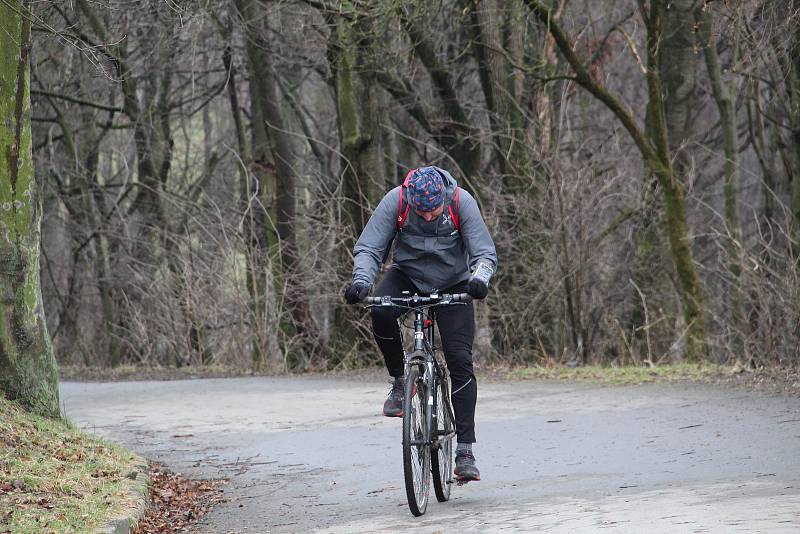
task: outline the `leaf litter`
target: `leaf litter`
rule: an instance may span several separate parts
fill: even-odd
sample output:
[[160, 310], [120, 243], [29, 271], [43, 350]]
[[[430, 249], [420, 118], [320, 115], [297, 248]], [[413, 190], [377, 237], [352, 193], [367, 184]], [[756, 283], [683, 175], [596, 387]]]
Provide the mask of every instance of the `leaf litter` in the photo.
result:
[[146, 534], [186, 532], [189, 527], [211, 511], [217, 503], [224, 502], [222, 485], [228, 484], [228, 480], [192, 480], [168, 470], [162, 465], [151, 463], [149, 469], [151, 483], [149, 501], [144, 517], [131, 534]]

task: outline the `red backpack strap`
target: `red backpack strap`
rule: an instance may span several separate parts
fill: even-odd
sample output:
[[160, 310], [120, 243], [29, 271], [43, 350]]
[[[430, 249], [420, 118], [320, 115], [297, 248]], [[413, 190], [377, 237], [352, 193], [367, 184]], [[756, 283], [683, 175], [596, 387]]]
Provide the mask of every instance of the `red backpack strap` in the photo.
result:
[[[461, 232], [459, 217], [459, 194], [460, 188], [456, 187], [455, 191], [454, 202], [449, 205], [448, 208], [452, 222], [457, 231]], [[455, 206], [455, 210], [453, 209], [453, 205]]]
[[399, 192], [399, 197], [396, 224], [396, 231], [401, 231], [403, 227], [410, 211], [410, 205], [407, 204], [403, 209], [404, 195], [404, 191], [408, 186], [410, 178], [417, 169], [411, 169], [407, 174], [402, 185], [401, 186]]

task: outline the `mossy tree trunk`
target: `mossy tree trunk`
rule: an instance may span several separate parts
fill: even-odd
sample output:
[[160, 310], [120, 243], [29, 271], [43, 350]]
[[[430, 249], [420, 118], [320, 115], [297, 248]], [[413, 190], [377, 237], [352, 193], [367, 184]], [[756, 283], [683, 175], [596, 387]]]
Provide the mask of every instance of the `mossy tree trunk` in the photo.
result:
[[[385, 129], [381, 126], [380, 89], [377, 80], [378, 51], [376, 45], [377, 31], [369, 7], [354, 9], [346, 4], [349, 8], [343, 16], [327, 15], [332, 30], [328, 40], [327, 54], [331, 75], [330, 82], [334, 90], [341, 155], [341, 187], [343, 202], [338, 217], [342, 235], [338, 236], [342, 244], [337, 247], [341, 277], [349, 282], [353, 246], [373, 211], [387, 190], [387, 167], [384, 155]], [[353, 323], [361, 318], [360, 311], [341, 305], [334, 310], [335, 335], [334, 344], [334, 359], [350, 353], [357, 358], [366, 348], [366, 339], [355, 331]]]
[[[251, 129], [252, 144], [248, 142], [246, 129], [238, 92], [238, 73], [233, 60], [233, 45], [234, 25], [239, 24], [244, 14], [235, 12], [219, 29], [225, 44], [221, 57], [227, 76], [227, 95], [235, 130], [239, 160], [237, 167], [239, 175], [238, 205], [243, 216], [241, 234], [244, 245], [246, 287], [248, 296], [249, 321], [251, 334], [250, 351], [251, 363], [254, 369], [263, 368], [268, 360], [269, 349], [277, 344], [272, 341], [278, 338], [268, 329], [266, 297], [266, 289], [269, 280], [265, 275], [266, 263], [264, 259], [265, 237], [260, 229], [265, 227], [266, 215], [264, 205], [258, 198], [260, 187], [257, 176], [263, 174], [258, 171], [251, 149], [251, 144], [261, 153], [267, 145], [266, 139], [262, 139], [263, 129]], [[251, 101], [251, 114], [254, 122], [260, 122], [259, 101]], [[239, 3], [236, 9], [243, 9], [244, 5]]]
[[56, 417], [59, 413], [57, 368], [45, 320], [39, 277], [41, 198], [33, 167], [30, 118], [30, 21], [32, 17], [28, 1], [11, 0], [0, 4], [0, 118], [0, 188], [0, 388], [7, 397], [17, 400], [40, 413]]
[[[651, 10], [658, 10], [663, 26], [656, 55], [652, 60], [652, 69], [658, 68], [660, 83], [664, 125], [657, 123], [663, 116], [652, 113], [653, 107], [648, 107], [645, 119], [645, 134], [651, 139], [657, 139], [661, 128], [665, 128], [673, 175], [684, 185], [687, 181], [686, 176], [692, 166], [689, 142], [694, 134], [693, 123], [697, 111], [696, 83], [697, 57], [695, 53], [694, 10], [698, 0], [676, 0], [667, 4], [651, 3]], [[667, 310], [674, 324], [674, 314], [680, 314], [680, 306], [673, 297], [672, 286], [668, 276], [670, 255], [669, 224], [666, 214], [668, 207], [664, 201], [666, 195], [658, 196], [652, 193], [658, 190], [659, 181], [653, 172], [646, 172], [643, 190], [644, 213], [637, 217], [639, 224], [635, 229], [635, 266], [632, 273], [633, 283], [627, 288], [633, 311], [631, 328], [645, 343], [650, 328], [645, 307]]]
[[[359, 235], [374, 209], [386, 191], [386, 168], [383, 156], [383, 135], [379, 120], [379, 90], [375, 73], [376, 69], [375, 29], [371, 28], [364, 15], [357, 12], [351, 20], [338, 16], [329, 47], [329, 56], [331, 63], [335, 92], [341, 150], [342, 186], [346, 204], [347, 223], [355, 236]], [[348, 246], [355, 244], [348, 241]]]
[[689, 361], [698, 361], [708, 357], [708, 347], [706, 343], [705, 314], [701, 281], [695, 266], [689, 239], [685, 185], [672, 165], [673, 155], [670, 149], [669, 127], [665, 113], [663, 90], [658, 62], [658, 55], [664, 36], [662, 16], [667, 5], [666, 0], [655, 0], [650, 3], [649, 10], [644, 7], [644, 2], [640, 2], [641, 13], [647, 28], [647, 59], [646, 77], [648, 89], [648, 115], [651, 119], [650, 140], [644, 140], [646, 148], [643, 152], [645, 162], [658, 178], [663, 192], [668, 236], [672, 257], [678, 280], [679, 293], [682, 302], [684, 323], [686, 328], [684, 358]]

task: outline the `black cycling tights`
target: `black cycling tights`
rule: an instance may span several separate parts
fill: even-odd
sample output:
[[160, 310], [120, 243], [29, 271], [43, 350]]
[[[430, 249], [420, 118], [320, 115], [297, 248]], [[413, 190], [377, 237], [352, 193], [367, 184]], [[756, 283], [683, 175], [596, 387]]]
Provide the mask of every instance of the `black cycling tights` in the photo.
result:
[[[441, 338], [443, 350], [452, 382], [452, 398], [456, 421], [457, 441], [461, 443], [475, 443], [474, 417], [477, 394], [477, 386], [473, 370], [472, 351], [475, 329], [473, 307], [471, 303], [464, 306], [444, 306], [436, 310], [436, 319]], [[374, 337], [383, 354], [388, 372], [393, 377], [403, 376], [404, 371], [403, 350], [401, 342], [399, 326], [396, 319], [401, 312], [397, 310], [390, 310], [377, 307], [371, 309], [371, 313]], [[408, 291], [412, 294], [419, 291], [407, 276], [395, 266], [385, 276], [373, 295], [400, 297], [403, 291]], [[466, 291], [466, 281], [441, 291], [444, 293], [462, 293]]]

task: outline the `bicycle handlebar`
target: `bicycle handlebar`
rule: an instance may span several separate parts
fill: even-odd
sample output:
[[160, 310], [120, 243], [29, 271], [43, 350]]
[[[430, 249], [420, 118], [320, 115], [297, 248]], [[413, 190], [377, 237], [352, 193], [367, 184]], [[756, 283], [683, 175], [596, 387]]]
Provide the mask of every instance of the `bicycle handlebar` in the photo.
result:
[[439, 294], [435, 293], [428, 296], [422, 296], [418, 295], [398, 297], [385, 296], [371, 297], [366, 297], [362, 302], [369, 305], [390, 306], [398, 305], [412, 307], [423, 305], [434, 305], [465, 304], [470, 302], [474, 299], [468, 293], [450, 294]]

